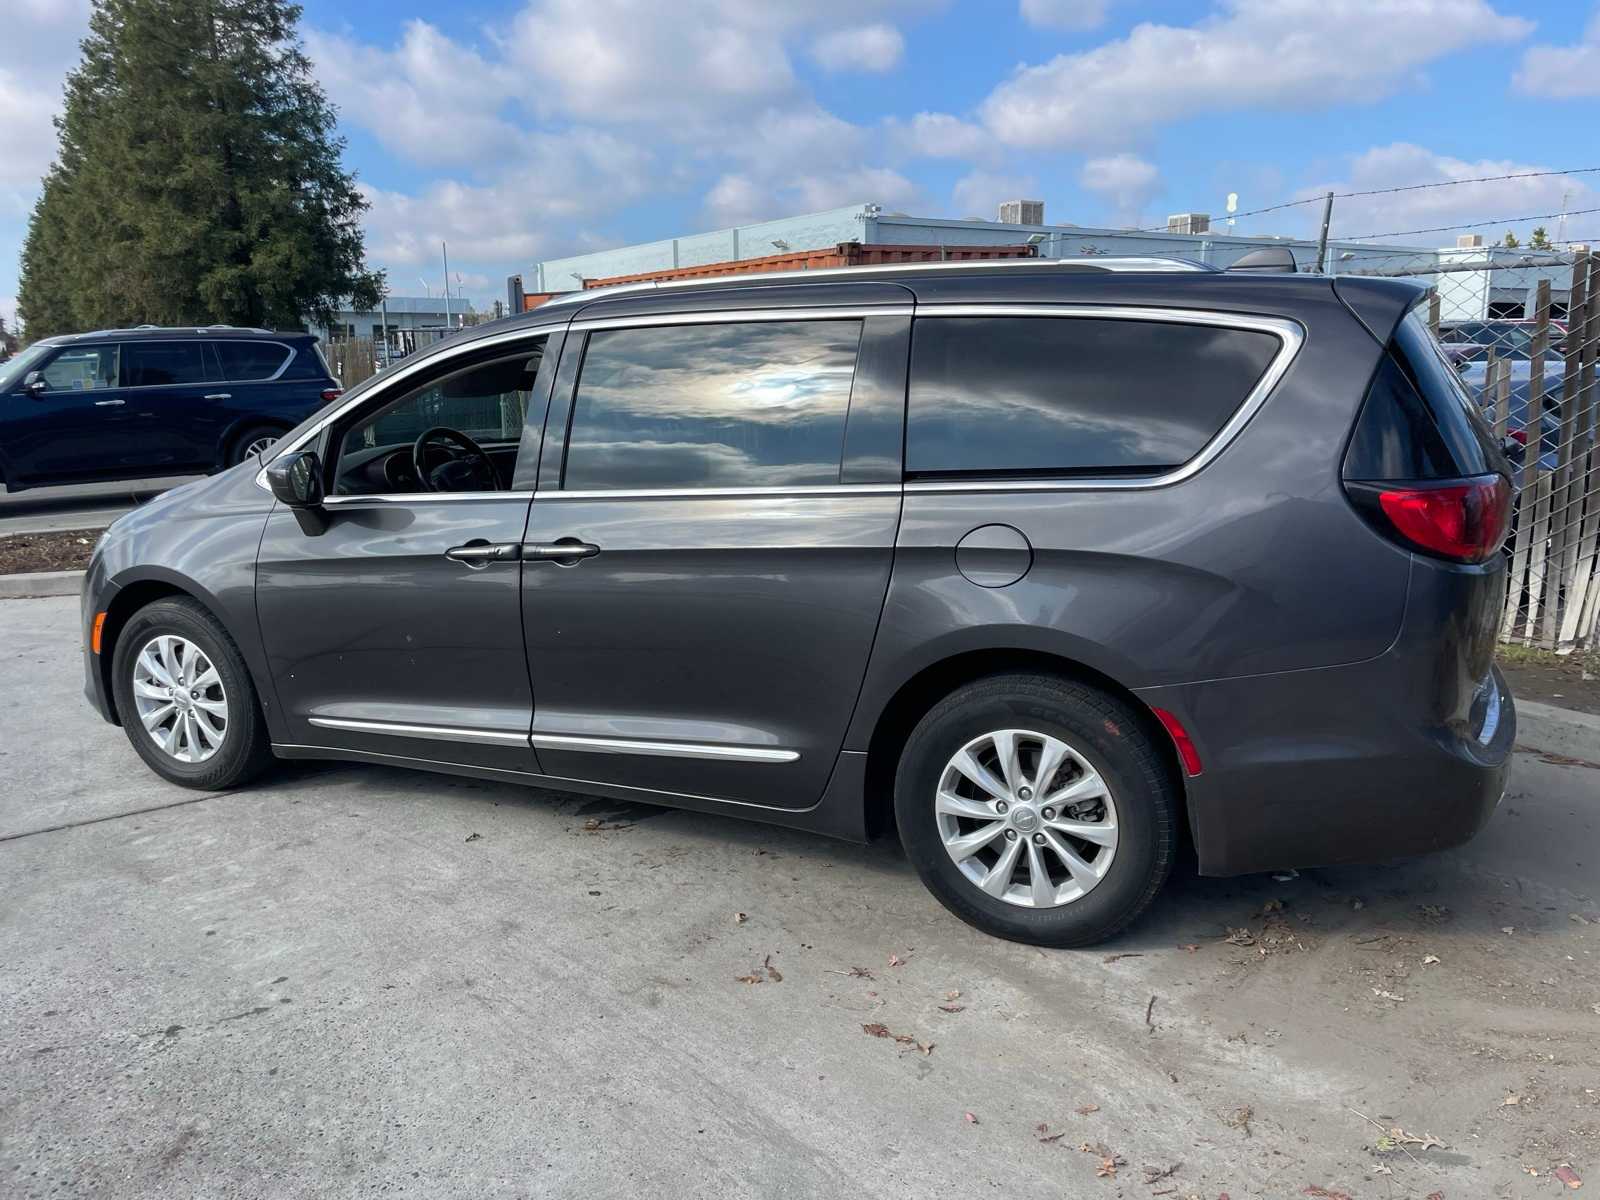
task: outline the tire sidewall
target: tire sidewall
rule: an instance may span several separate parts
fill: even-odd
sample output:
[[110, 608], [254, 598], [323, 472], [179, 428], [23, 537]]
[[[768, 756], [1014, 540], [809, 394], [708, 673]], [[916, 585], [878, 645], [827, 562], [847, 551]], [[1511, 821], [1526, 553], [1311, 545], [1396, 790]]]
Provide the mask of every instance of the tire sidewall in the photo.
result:
[[[253, 770], [258, 731], [252, 723], [259, 722], [253, 685], [235, 646], [187, 605], [176, 601], [159, 601], [137, 612], [119, 633], [113, 657], [112, 682], [118, 712], [133, 748], [157, 774], [173, 782], [196, 788], [226, 787]], [[184, 763], [163, 751], [143, 727], [131, 686], [136, 656], [152, 638], [167, 634], [178, 636], [200, 647], [220, 676], [228, 708], [227, 730], [221, 748], [210, 758], [198, 763]]]
[[[1002, 937], [1039, 944], [1082, 944], [1108, 936], [1142, 910], [1169, 870], [1173, 851], [1172, 807], [1151, 744], [1130, 713], [1114, 710], [1114, 715], [1070, 703], [1019, 680], [1016, 685], [973, 695], [958, 693], [931, 711], [908, 740], [896, 781], [895, 810], [902, 844], [929, 889], [960, 918]], [[1084, 897], [1060, 907], [1041, 911], [1012, 904], [985, 894], [961, 872], [944, 847], [933, 804], [945, 765], [960, 748], [986, 733], [1011, 728], [1058, 736], [1083, 757], [1106, 781], [1116, 806], [1119, 833], [1116, 854], [1106, 876]], [[1111, 698], [1089, 692], [1106, 703]]]

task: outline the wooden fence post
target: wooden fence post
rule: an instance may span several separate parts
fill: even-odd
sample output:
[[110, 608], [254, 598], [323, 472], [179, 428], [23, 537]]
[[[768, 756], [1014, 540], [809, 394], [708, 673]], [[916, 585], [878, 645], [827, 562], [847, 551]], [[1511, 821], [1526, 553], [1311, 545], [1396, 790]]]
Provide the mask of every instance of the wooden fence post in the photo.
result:
[[1600, 452], [1596, 451], [1594, 420], [1596, 409], [1595, 366], [1600, 347], [1600, 260], [1590, 255], [1584, 320], [1580, 323], [1569, 319], [1567, 363], [1577, 362], [1577, 431], [1569, 490], [1569, 509], [1572, 532], [1567, 549], [1569, 587], [1558, 637], [1558, 649], [1572, 647], [1591, 636], [1596, 545], [1600, 526]]
[[[1504, 616], [1501, 629], [1501, 640], [1510, 640], [1515, 633], [1519, 615], [1523, 617], [1525, 641], [1532, 628], [1542, 586], [1544, 571], [1542, 541], [1535, 542], [1533, 535], [1538, 516], [1544, 382], [1544, 361], [1549, 345], [1551, 290], [1548, 278], [1537, 282], [1534, 312], [1534, 329], [1530, 345], [1529, 379], [1524, 434], [1526, 439], [1522, 465], [1514, 480], [1519, 516], [1511, 537], [1511, 570]], [[1528, 605], [1526, 612], [1519, 610], [1525, 593]]]
[[1571, 529], [1573, 516], [1570, 510], [1572, 470], [1580, 395], [1581, 354], [1577, 352], [1589, 317], [1588, 298], [1590, 255], [1582, 250], [1574, 258], [1569, 295], [1567, 352], [1565, 356], [1560, 433], [1558, 437], [1557, 465], [1551, 489], [1549, 572], [1554, 578], [1547, 578], [1546, 585], [1550, 593], [1544, 606], [1538, 642], [1549, 650], [1557, 648], [1565, 603], [1572, 580], [1568, 567], [1568, 545], [1573, 547], [1571, 569], [1576, 572], [1577, 531]]

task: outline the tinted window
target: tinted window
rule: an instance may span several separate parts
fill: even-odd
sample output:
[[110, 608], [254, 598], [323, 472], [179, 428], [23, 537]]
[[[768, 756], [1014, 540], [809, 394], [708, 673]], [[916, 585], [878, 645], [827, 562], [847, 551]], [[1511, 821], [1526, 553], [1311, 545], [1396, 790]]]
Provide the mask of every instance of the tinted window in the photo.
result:
[[122, 378], [124, 386], [180, 385], [207, 382], [210, 374], [204, 364], [203, 343], [199, 341], [171, 342], [141, 342], [126, 342], [122, 348]]
[[1025, 317], [918, 318], [914, 328], [906, 457], [908, 473], [1149, 473], [1181, 464], [1196, 455], [1242, 403], [1281, 347], [1271, 334], [1198, 325], [1091, 318]]
[[563, 482], [571, 490], [601, 489], [784, 486], [837, 483], [849, 396], [861, 335], [860, 321], [756, 322], [601, 331], [590, 336], [576, 393]]
[[1390, 352], [1430, 411], [1439, 434], [1449, 451], [1461, 475], [1476, 475], [1490, 470], [1501, 458], [1492, 433], [1468, 396], [1457, 373], [1444, 359], [1432, 334], [1414, 309], [1399, 325], [1391, 342]]
[[280, 344], [231, 340], [212, 343], [220, 364], [221, 378], [228, 381], [254, 381], [272, 378], [284, 364], [289, 352]]
[[1346, 479], [1373, 481], [1442, 478], [1454, 477], [1460, 472], [1428, 408], [1396, 358], [1385, 354], [1368, 393], [1346, 455], [1344, 473]]
[[72, 347], [61, 351], [40, 374], [50, 390], [55, 391], [100, 389], [115, 387], [117, 383], [118, 348], [114, 345]]

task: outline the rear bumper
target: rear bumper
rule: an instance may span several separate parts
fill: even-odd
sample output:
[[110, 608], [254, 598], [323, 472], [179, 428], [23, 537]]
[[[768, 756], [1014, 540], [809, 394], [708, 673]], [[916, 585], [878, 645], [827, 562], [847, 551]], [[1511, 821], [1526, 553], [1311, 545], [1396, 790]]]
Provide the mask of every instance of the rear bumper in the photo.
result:
[[1467, 841], [1485, 824], [1503, 795], [1517, 726], [1513, 699], [1497, 668], [1489, 672], [1499, 713], [1487, 720], [1486, 707], [1417, 672], [1417, 659], [1392, 650], [1376, 659], [1354, 665], [1147, 689], [1138, 694], [1148, 703], [1177, 713], [1198, 747], [1204, 771], [1187, 780], [1189, 811], [1203, 875], [1231, 875], [1271, 869], [1376, 862], [1449, 848]]

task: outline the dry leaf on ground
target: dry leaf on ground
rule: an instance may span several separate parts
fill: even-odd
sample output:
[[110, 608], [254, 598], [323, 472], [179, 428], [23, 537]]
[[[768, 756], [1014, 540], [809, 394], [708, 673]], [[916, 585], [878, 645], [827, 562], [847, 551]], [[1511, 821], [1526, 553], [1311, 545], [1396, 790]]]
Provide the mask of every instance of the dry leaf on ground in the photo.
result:
[[1074, 1111], [1081, 1116], [1086, 1116], [1099, 1111], [1101, 1107], [1096, 1104], [1085, 1104], [1077, 1107]]

